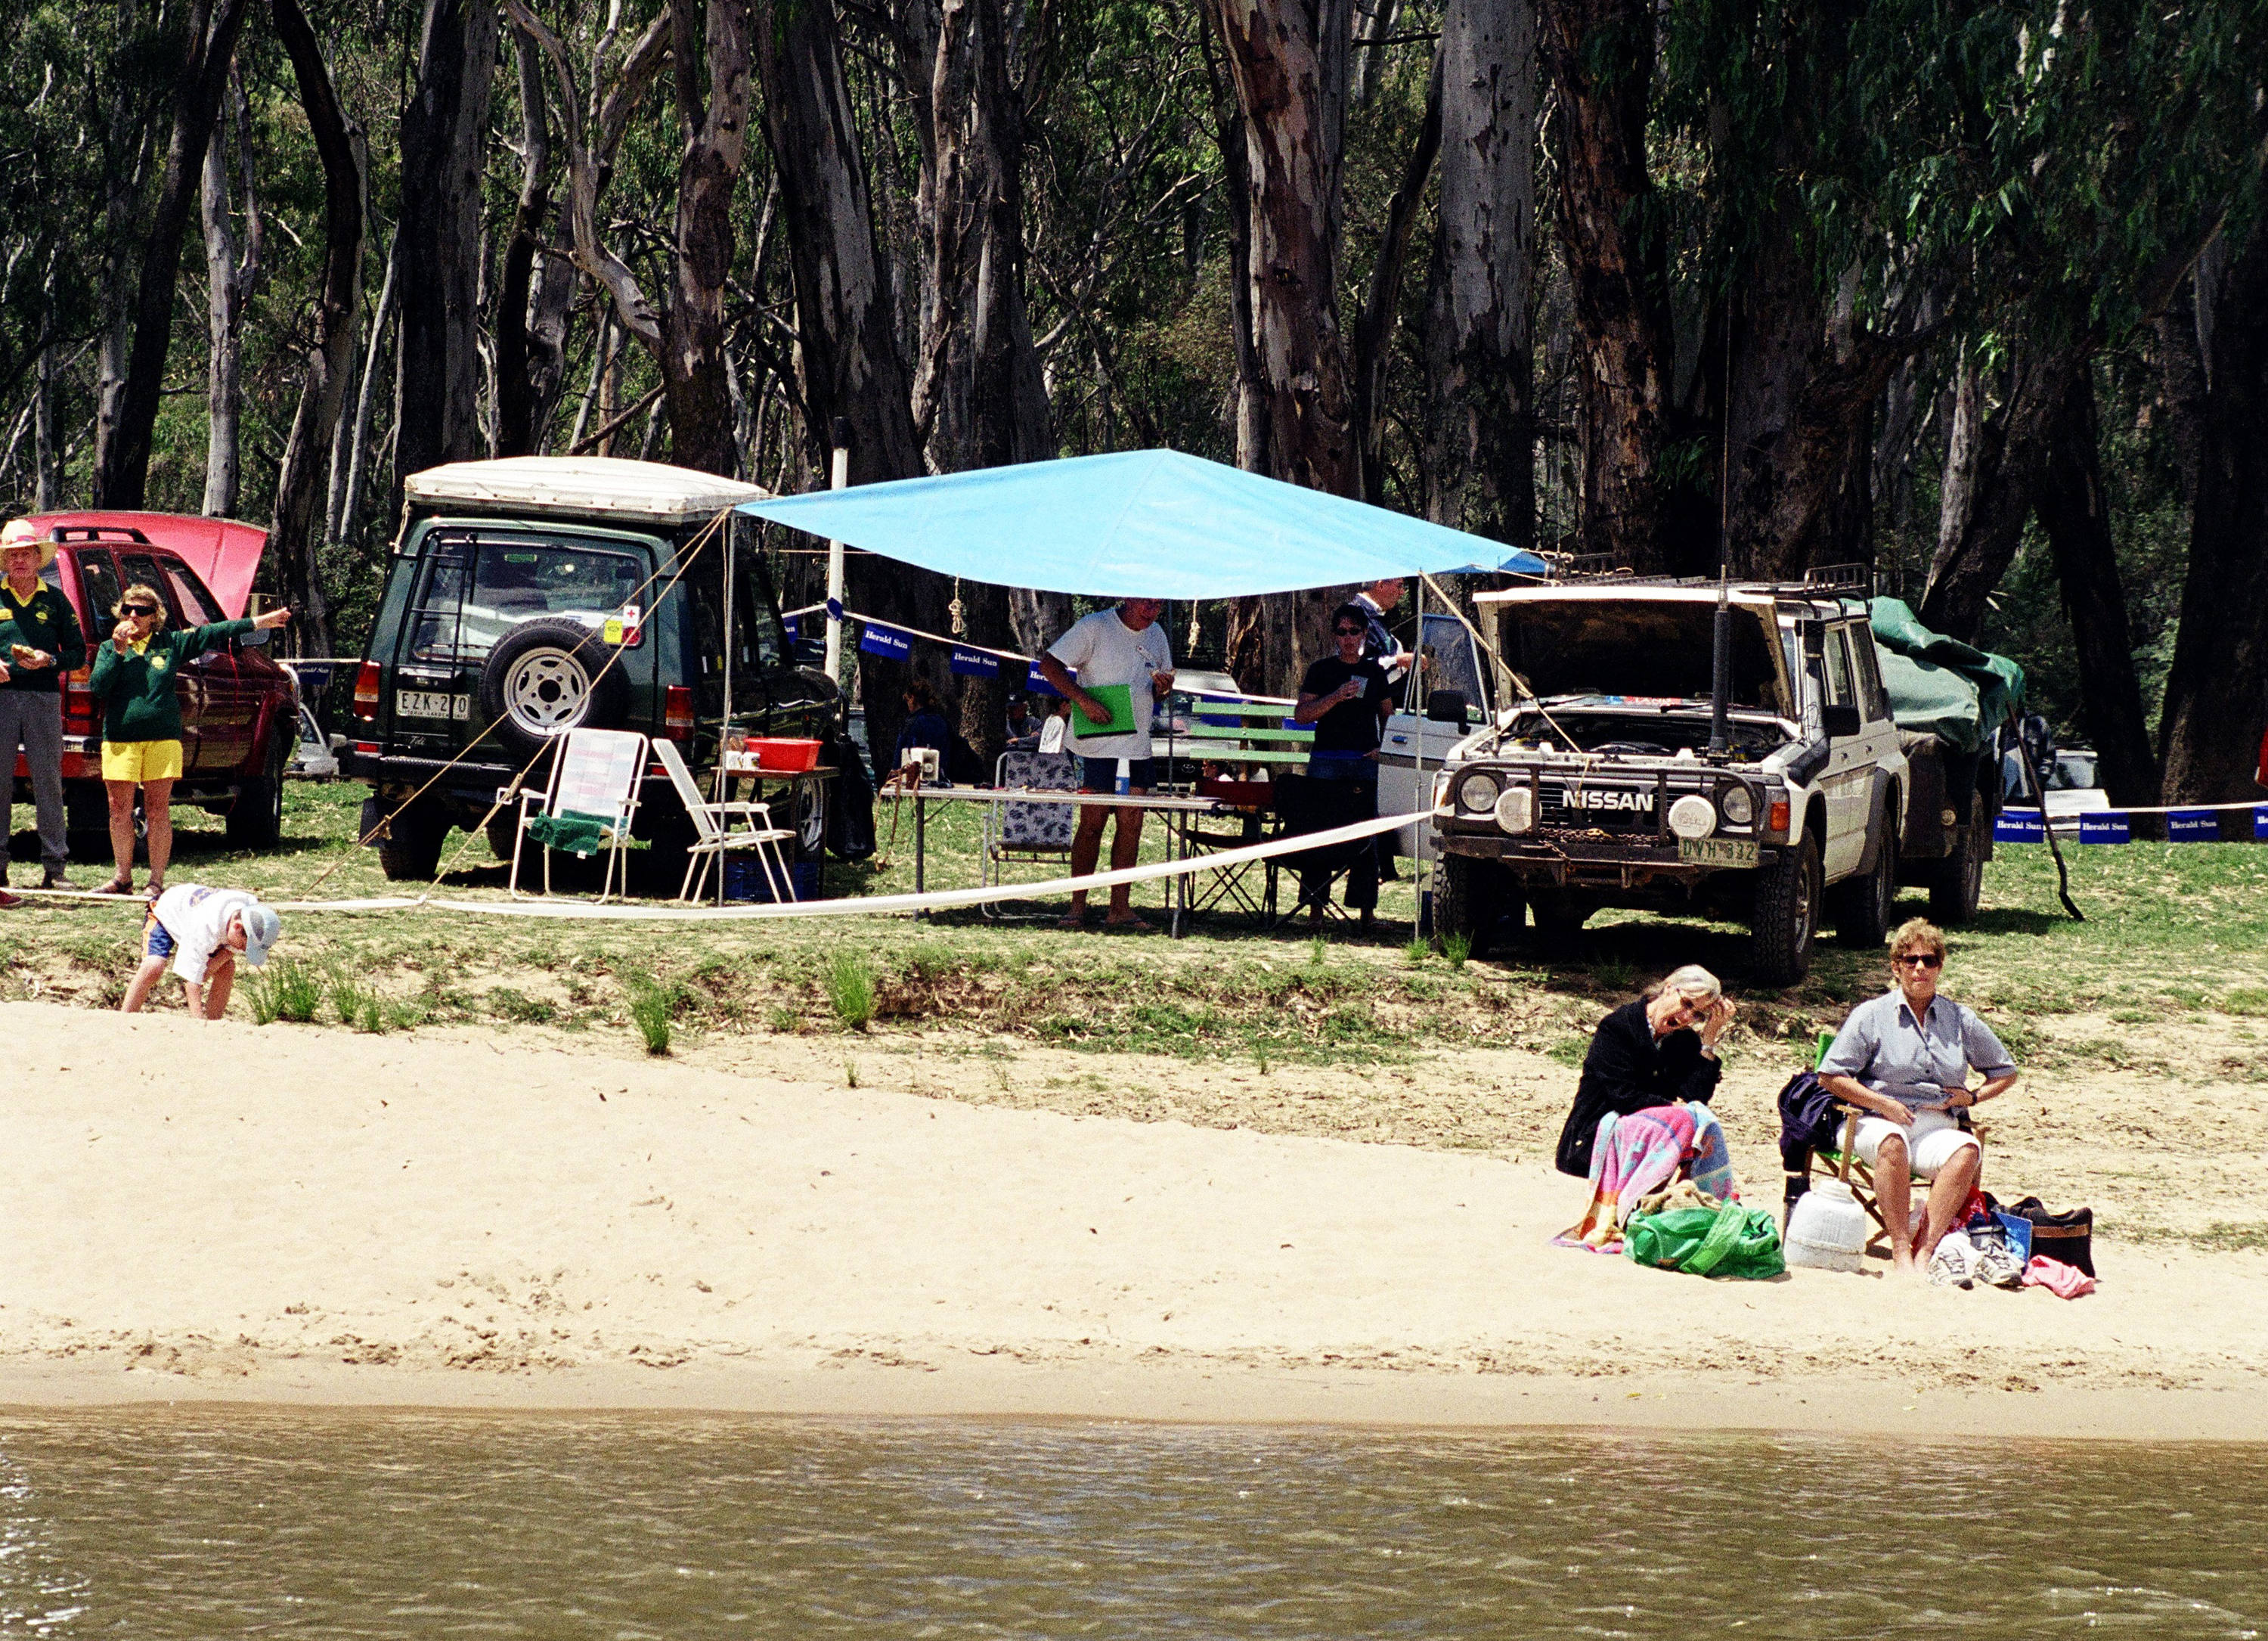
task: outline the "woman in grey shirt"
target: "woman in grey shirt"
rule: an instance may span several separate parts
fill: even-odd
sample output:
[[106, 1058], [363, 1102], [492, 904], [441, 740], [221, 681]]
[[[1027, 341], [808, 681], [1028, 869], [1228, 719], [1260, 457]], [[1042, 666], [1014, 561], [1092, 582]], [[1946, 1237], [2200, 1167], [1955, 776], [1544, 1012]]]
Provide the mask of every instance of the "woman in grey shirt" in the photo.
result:
[[[1979, 1142], [1955, 1114], [2006, 1090], [2019, 1076], [2004, 1046], [1972, 1010], [1938, 994], [1947, 947], [1940, 931], [1923, 919], [1902, 924], [1889, 940], [1895, 989], [1854, 1008], [1819, 1068], [1820, 1083], [1860, 1113], [1853, 1149], [1871, 1170], [1897, 1270], [1920, 1270], [1967, 1204], [1981, 1174]], [[1933, 1182], [1918, 1235], [1910, 1231], [1910, 1179], [1918, 1175]], [[1979, 1087], [1969, 1086], [1972, 1072], [1984, 1079]]]

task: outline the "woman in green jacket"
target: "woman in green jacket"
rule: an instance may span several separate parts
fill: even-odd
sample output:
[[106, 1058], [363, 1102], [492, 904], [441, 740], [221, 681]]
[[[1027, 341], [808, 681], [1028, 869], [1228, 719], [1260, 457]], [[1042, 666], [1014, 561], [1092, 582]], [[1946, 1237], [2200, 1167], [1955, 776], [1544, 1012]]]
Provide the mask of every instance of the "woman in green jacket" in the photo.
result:
[[135, 788], [143, 790], [150, 871], [146, 892], [153, 898], [162, 891], [171, 851], [170, 796], [183, 771], [182, 722], [176, 685], [182, 664], [215, 645], [259, 629], [280, 627], [290, 619], [289, 610], [276, 610], [254, 619], [225, 621], [166, 634], [163, 595], [145, 583], [128, 587], [113, 613], [119, 618], [108, 642], [99, 647], [92, 667], [91, 692], [105, 705], [102, 772], [108, 795], [108, 821], [115, 865], [114, 878], [97, 894], [132, 895]]

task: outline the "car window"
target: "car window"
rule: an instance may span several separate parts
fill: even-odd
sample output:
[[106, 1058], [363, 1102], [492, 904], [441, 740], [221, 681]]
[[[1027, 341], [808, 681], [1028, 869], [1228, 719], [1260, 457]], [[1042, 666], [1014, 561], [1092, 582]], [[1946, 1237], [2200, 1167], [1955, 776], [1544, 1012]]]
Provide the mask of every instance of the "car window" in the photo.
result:
[[1830, 628], [1826, 635], [1824, 659], [1827, 703], [1837, 706], [1856, 706], [1859, 704], [1853, 688], [1845, 629]]
[[470, 565], [469, 544], [460, 540], [429, 541], [407, 628], [409, 640], [405, 659], [417, 662], [453, 663], [457, 655], [462, 606]]
[[475, 545], [474, 581], [465, 599], [457, 643], [460, 661], [481, 661], [509, 630], [527, 621], [547, 617], [569, 617], [593, 629], [641, 602], [648, 578], [642, 558], [630, 552], [533, 541], [483, 541]]
[[1891, 717], [1884, 687], [1881, 682], [1871, 629], [1853, 627], [1851, 631], [1852, 653], [1860, 699], [1866, 706], [1865, 718], [1871, 722], [1884, 721]]
[[184, 610], [171, 595], [167, 579], [155, 557], [145, 553], [121, 553], [118, 558], [120, 571], [127, 586], [144, 585], [158, 590], [169, 606], [169, 624], [177, 627], [183, 625], [202, 625], [199, 622], [187, 619]]
[[165, 567], [176, 604], [190, 625], [213, 625], [225, 618], [204, 588], [185, 565], [167, 562]]
[[107, 551], [80, 550], [77, 555], [82, 589], [85, 602], [85, 624], [86, 636], [91, 644], [108, 636], [117, 619], [115, 612], [122, 591], [111, 556]]

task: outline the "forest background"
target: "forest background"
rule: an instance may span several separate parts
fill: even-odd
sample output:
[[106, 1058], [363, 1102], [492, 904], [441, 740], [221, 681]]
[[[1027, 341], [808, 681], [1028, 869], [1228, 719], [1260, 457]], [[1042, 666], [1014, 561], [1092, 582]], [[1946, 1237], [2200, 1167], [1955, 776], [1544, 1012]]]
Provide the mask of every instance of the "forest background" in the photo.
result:
[[[2114, 802], [2247, 800], [2268, 704], [2268, 236], [2259, 213], [2268, 137], [2268, 0], [0, 0], [0, 493], [22, 511], [143, 507], [241, 516], [273, 530], [262, 585], [298, 609], [305, 654], [357, 653], [399, 517], [401, 476], [444, 461], [532, 453], [645, 455], [793, 491], [822, 483], [838, 443], [858, 483], [1106, 450], [1168, 446], [1425, 515], [1513, 545], [1612, 556], [1644, 573], [1779, 574], [1862, 562], [1938, 627], [2017, 655], [2051, 719], [2096, 747]], [[876, 617], [1029, 650], [1071, 617], [1068, 599], [939, 578], [858, 557], [851, 601]], [[1338, 588], [1198, 607], [1174, 633], [1256, 688], [1283, 691], [1316, 654]], [[1001, 690], [916, 651], [980, 750], [998, 744]], [[870, 734], [890, 743], [900, 673], [866, 659]], [[774, 531], [784, 593], [802, 602], [816, 570]]]

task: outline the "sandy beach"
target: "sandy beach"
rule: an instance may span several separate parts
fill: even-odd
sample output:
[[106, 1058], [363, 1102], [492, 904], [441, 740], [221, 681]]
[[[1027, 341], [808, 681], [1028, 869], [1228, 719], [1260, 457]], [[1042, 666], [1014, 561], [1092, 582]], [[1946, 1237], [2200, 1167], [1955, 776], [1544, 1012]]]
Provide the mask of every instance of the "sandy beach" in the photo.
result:
[[[2102, 1290], [2074, 1304], [2042, 1293], [1964, 1292], [1801, 1270], [1776, 1283], [1709, 1282], [1544, 1246], [1580, 1207], [1580, 1188], [1539, 1160], [991, 1106], [903, 1090], [921, 1076], [873, 1055], [858, 1089], [820, 1081], [812, 1057], [765, 1074], [550, 1049], [473, 1032], [385, 1038], [14, 1004], [0, 1009], [18, 1083], [6, 1115], [5, 1248], [0, 1254], [0, 1401], [19, 1405], [191, 1399], [512, 1408], [663, 1406], [821, 1413], [937, 1413], [1971, 1430], [2004, 1434], [2268, 1438], [2268, 1256], [2097, 1242]], [[1778, 1180], [1749, 1172], [1749, 1195], [1771, 1201]]]

